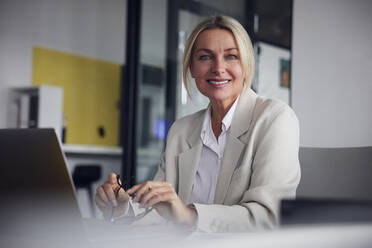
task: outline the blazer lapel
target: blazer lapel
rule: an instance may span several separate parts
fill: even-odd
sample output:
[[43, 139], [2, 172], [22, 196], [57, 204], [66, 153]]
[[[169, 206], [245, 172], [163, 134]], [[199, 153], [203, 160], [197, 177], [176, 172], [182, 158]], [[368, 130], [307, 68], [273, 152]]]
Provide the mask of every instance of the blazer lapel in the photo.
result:
[[199, 163], [202, 149], [203, 145], [200, 137], [204, 115], [202, 114], [191, 126], [195, 127], [192, 133], [186, 140], [190, 148], [190, 149], [178, 155], [179, 173], [179, 177], [178, 194], [181, 200], [187, 204], [189, 203], [190, 195], [191, 195], [192, 187], [194, 183], [195, 176]]
[[253, 118], [253, 113], [256, 100], [257, 96], [251, 89], [246, 89], [241, 95], [236, 109], [234, 115], [230, 129], [230, 132], [227, 140], [223, 158], [218, 177], [215, 194], [214, 203], [217, 204], [223, 204], [229, 187], [232, 175], [236, 167], [240, 157], [244, 149], [245, 145], [244, 143], [240, 141], [239, 137], [243, 134], [247, 132], [250, 126], [251, 122]]

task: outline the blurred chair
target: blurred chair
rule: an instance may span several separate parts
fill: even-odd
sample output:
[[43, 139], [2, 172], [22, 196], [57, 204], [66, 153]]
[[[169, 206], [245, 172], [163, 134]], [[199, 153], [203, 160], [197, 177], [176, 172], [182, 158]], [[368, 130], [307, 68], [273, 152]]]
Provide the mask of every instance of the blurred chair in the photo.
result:
[[76, 189], [82, 188], [87, 190], [90, 204], [91, 212], [92, 210], [92, 215], [95, 216], [95, 210], [93, 196], [92, 184], [97, 181], [101, 178], [101, 166], [98, 164], [77, 164], [74, 169], [72, 176]]
[[301, 169], [301, 180], [297, 192], [297, 199], [293, 200], [285, 199], [281, 201], [281, 225], [304, 224], [339, 223], [359, 223], [363, 222], [372, 223], [372, 147], [342, 148], [316, 148], [302, 147], [299, 154]]
[[284, 225], [302, 224], [331, 224], [362, 223], [371, 225], [372, 221], [372, 201], [363, 200], [327, 199], [305, 198], [298, 198], [296, 199], [286, 199], [281, 201], [281, 225], [286, 226]]
[[319, 148], [301, 147], [299, 155], [301, 168], [301, 180], [297, 192], [297, 197], [308, 197], [334, 199], [367, 200], [372, 200], [372, 147], [334, 148]]

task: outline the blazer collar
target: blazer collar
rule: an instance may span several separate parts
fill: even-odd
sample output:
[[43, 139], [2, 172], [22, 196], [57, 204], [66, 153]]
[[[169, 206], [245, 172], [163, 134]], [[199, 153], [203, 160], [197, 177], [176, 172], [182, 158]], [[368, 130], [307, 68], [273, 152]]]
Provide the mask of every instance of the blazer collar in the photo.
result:
[[237, 138], [239, 137], [246, 132], [247, 132], [250, 127], [251, 123], [253, 119], [254, 110], [257, 98], [257, 94], [251, 89], [250, 88], [244, 90], [241, 95], [235, 112], [234, 115], [231, 126], [231, 136], [233, 136]]
[[247, 89], [242, 92], [236, 109], [234, 115], [231, 126], [230, 133], [227, 140], [223, 158], [220, 169], [219, 174], [217, 181], [216, 189], [214, 201], [215, 204], [223, 204], [225, 200], [229, 185], [231, 181], [232, 175], [235, 169], [238, 165], [239, 159], [244, 149], [245, 145], [239, 138], [242, 135], [248, 131], [252, 122], [254, 109], [257, 98], [257, 96], [251, 89]]
[[188, 135], [186, 139], [189, 149], [183, 152], [178, 155], [179, 175], [178, 174], [179, 181], [178, 190], [178, 194], [180, 198], [184, 203], [188, 204], [190, 197], [196, 173], [199, 163], [202, 149], [203, 145], [200, 136], [201, 131], [205, 114], [205, 110], [200, 113], [200, 115], [190, 124], [193, 129], [192, 133]]
[[205, 115], [205, 113], [207, 109], [206, 109], [202, 111], [201, 111], [198, 117], [191, 123], [189, 124], [193, 127], [192, 130], [193, 130], [191, 134], [186, 138], [187, 142], [190, 147], [191, 148], [201, 143], [201, 140], [200, 135], [203, 127], [203, 123]]

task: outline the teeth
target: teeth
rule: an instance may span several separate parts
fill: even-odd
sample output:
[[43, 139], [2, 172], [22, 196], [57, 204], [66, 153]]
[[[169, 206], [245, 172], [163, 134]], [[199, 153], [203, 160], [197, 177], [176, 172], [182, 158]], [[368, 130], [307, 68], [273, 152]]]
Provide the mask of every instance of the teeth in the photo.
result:
[[208, 80], [208, 82], [216, 85], [224, 84], [229, 82], [229, 80], [222, 81], [218, 81]]

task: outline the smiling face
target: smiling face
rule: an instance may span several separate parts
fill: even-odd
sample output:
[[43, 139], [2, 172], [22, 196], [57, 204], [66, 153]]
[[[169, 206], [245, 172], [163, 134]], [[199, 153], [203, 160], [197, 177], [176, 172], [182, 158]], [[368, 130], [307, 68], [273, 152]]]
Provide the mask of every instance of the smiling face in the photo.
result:
[[208, 29], [201, 32], [198, 37], [194, 45], [190, 69], [191, 75], [195, 80], [197, 87], [202, 94], [209, 98], [212, 104], [216, 103], [225, 106], [231, 106], [243, 89], [244, 71], [241, 63], [239, 51], [237, 44], [233, 35], [229, 30], [215, 28], [217, 29]]

